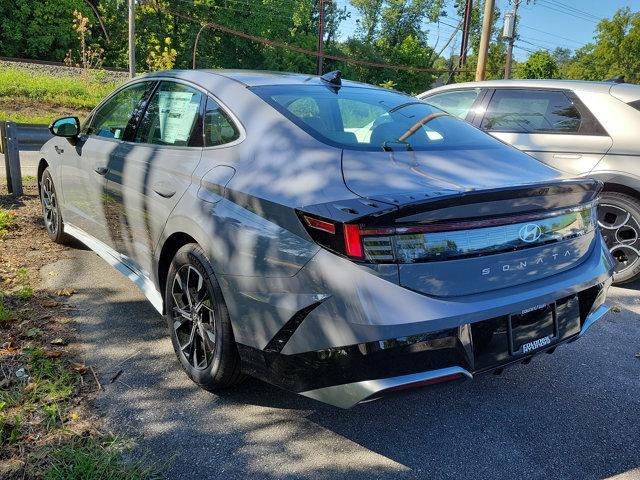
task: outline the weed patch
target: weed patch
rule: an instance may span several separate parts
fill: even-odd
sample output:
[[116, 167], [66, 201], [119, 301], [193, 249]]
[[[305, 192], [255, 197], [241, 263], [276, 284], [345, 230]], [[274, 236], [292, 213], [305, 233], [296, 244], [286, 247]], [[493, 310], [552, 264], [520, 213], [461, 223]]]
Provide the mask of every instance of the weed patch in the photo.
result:
[[0, 208], [0, 238], [7, 234], [10, 229], [15, 226], [15, 214], [13, 211]]
[[162, 478], [160, 473], [146, 466], [142, 462], [124, 463], [119, 459], [124, 451], [132, 445], [117, 438], [99, 439], [85, 439], [71, 443], [60, 449], [53, 454], [53, 462], [44, 476], [46, 480], [59, 480], [82, 479], [91, 480], [96, 479], [125, 480], [149, 480]]

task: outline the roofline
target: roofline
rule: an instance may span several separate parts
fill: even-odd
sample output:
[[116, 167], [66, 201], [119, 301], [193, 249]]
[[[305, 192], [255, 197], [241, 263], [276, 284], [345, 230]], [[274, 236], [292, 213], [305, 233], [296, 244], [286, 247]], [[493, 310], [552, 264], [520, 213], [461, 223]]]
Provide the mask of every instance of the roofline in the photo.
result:
[[427, 90], [419, 94], [418, 97], [422, 97], [428, 93], [469, 88], [487, 88], [508, 87], [549, 88], [559, 88], [586, 89], [590, 88], [594, 89], [602, 89], [602, 91], [609, 91], [616, 83], [604, 81], [572, 80], [557, 79], [498, 79], [492, 80], [479, 81], [456, 83], [444, 85]]
[[[321, 76], [303, 73], [289, 72], [270, 70], [234, 69], [179, 69], [149, 72], [141, 76], [151, 78], [161, 76], [168, 77], [179, 78], [184, 74], [205, 74], [226, 79], [234, 82], [249, 88], [263, 86], [267, 86], [290, 85], [294, 84], [303, 85], [323, 85], [328, 82], [318, 83], [311, 83], [311, 81], [322, 81]], [[377, 85], [346, 79], [342, 77], [342, 85], [326, 85], [339, 88], [346, 87], [352, 88], [353, 87], [389, 91], [404, 95], [408, 95], [407, 93], [385, 88]], [[260, 83], [246, 82], [231, 73], [233, 72], [246, 73], [250, 75], [252, 73], [272, 75], [271, 80]], [[287, 78], [291, 81], [278, 82], [277, 77]], [[299, 79], [299, 82], [290, 82], [295, 79]]]

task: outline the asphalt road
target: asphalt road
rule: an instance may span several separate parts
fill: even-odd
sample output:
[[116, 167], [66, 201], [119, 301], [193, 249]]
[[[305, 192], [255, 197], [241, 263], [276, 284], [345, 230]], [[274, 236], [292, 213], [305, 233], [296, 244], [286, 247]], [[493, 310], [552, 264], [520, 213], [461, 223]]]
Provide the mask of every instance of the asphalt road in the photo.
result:
[[[37, 173], [37, 169], [38, 161], [40, 160], [39, 156], [39, 152], [35, 151], [20, 151], [21, 169], [21, 176], [35, 176]], [[5, 160], [3, 154], [0, 154], [0, 177], [6, 177]]]
[[[512, 367], [501, 376], [485, 375], [468, 382], [432, 386], [361, 405], [345, 412], [277, 389], [257, 381], [250, 381], [235, 392], [219, 396], [200, 390], [182, 373], [166, 333], [164, 322], [133, 284], [88, 250], [76, 249], [65, 259], [44, 268], [41, 273], [50, 288], [72, 287], [78, 291], [69, 301], [75, 305], [74, 320], [87, 364], [94, 365], [106, 390], [98, 395], [97, 404], [112, 431], [137, 438], [138, 444], [132, 456], [145, 455], [159, 465], [167, 465], [169, 478], [360, 479], [385, 478], [490, 479], [513, 478], [536, 479], [640, 479], [640, 359], [634, 356], [640, 349], [640, 299], [637, 286], [612, 289], [609, 304], [621, 306], [621, 312], [608, 314], [580, 341], [561, 347], [554, 354], [537, 356], [531, 364]], [[120, 368], [123, 372], [116, 383], [109, 380]]]

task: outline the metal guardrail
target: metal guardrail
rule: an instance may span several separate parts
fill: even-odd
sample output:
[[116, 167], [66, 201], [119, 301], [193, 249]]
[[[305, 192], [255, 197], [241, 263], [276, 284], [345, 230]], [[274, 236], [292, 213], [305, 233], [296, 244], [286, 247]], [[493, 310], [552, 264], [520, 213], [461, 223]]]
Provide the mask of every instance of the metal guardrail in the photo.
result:
[[28, 124], [20, 124], [13, 122], [2, 121], [0, 124], [0, 153], [4, 153], [8, 192], [14, 195], [22, 195], [23, 191], [20, 163], [20, 150], [27, 151], [38, 151], [52, 136], [47, 127], [42, 125]]
[[52, 136], [46, 125], [30, 124], [16, 124], [17, 128], [17, 133], [19, 146], [19, 150], [32, 151], [39, 151], [40, 149]]

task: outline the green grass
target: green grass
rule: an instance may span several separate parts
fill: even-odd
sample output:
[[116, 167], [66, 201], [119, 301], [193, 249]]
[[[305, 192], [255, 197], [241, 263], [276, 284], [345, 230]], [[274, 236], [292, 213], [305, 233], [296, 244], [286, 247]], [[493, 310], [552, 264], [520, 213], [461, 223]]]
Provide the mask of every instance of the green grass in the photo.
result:
[[30, 280], [27, 268], [22, 267], [17, 269], [16, 273], [19, 286], [17, 293], [18, 298], [22, 300], [28, 300], [33, 297], [33, 289], [30, 284]]
[[30, 366], [28, 373], [31, 381], [36, 387], [24, 394], [22, 389], [23, 385], [17, 384], [12, 388], [0, 390], [0, 401], [6, 408], [19, 407], [26, 412], [39, 408], [48, 413], [46, 407], [69, 398], [74, 392], [79, 382], [79, 375], [66, 369], [62, 361], [55, 359], [46, 358], [42, 349], [37, 347], [25, 350], [26, 363]]
[[10, 121], [18, 123], [48, 125], [55, 115], [48, 114], [40, 115], [31, 115], [27, 113], [21, 113], [11, 112], [0, 109], [0, 120]]
[[8, 231], [15, 223], [15, 216], [12, 211], [0, 208], [0, 238], [8, 233]]
[[29, 99], [50, 104], [68, 107], [89, 109], [93, 107], [118, 85], [113, 82], [107, 82], [89, 74], [83, 78], [55, 76], [16, 68], [0, 69], [0, 96], [13, 100], [17, 98]]
[[4, 302], [4, 298], [2, 292], [0, 292], [0, 323], [5, 322], [6, 322], [13, 319], [14, 317], [11, 311], [5, 306]]
[[142, 462], [126, 463], [121, 460], [122, 451], [129, 449], [131, 445], [116, 438], [108, 439], [84, 439], [65, 446], [52, 453], [52, 463], [44, 475], [45, 480], [96, 480], [100, 479], [121, 480], [147, 480], [163, 478], [159, 471], [144, 466]]

